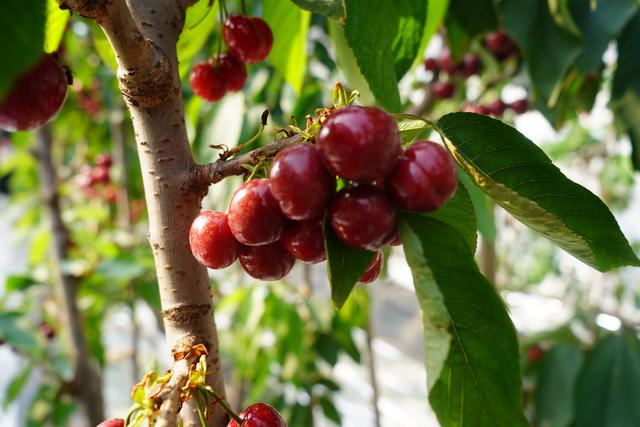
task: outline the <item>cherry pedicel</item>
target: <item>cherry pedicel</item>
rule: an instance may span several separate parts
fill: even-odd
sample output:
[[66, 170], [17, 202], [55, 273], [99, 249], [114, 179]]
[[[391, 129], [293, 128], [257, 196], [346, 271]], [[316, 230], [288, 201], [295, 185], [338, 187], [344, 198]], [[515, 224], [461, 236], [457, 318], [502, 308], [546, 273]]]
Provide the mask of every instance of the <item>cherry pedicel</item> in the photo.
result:
[[124, 427], [125, 421], [124, 419], [117, 418], [113, 418], [104, 421], [96, 426], [97, 427]]
[[209, 63], [200, 63], [194, 66], [190, 74], [190, 82], [192, 89], [196, 95], [210, 102], [214, 102], [220, 99], [226, 94], [227, 88], [227, 84], [223, 76], [222, 69], [219, 67], [215, 67]]
[[17, 131], [30, 130], [42, 125], [52, 119], [62, 106], [66, 96], [68, 82], [64, 69], [53, 55], [47, 54], [37, 63], [14, 81], [11, 90], [0, 103], [0, 128], [9, 131]]
[[287, 427], [286, 423], [277, 411], [269, 405], [264, 403], [255, 403], [248, 406], [242, 413], [238, 414], [243, 421], [241, 426], [233, 419], [229, 421], [227, 427]]
[[233, 92], [241, 91], [247, 79], [247, 73], [246, 66], [236, 58], [229, 54], [221, 54], [217, 60], [217, 64], [221, 71], [221, 77], [226, 83], [228, 91]]
[[410, 146], [387, 182], [388, 191], [399, 206], [404, 209], [422, 212], [435, 210], [442, 206], [455, 192], [457, 183], [455, 163], [449, 154], [442, 146], [430, 141], [417, 141]]
[[324, 167], [320, 151], [316, 146], [308, 144], [300, 144], [283, 149], [275, 158], [270, 169], [270, 187], [273, 195], [278, 201], [283, 214], [291, 219], [302, 220], [321, 216], [335, 190], [335, 178]]
[[271, 49], [273, 41], [272, 33], [267, 23], [259, 17], [250, 17], [242, 15], [230, 15], [223, 25], [222, 34], [224, 41], [232, 55], [245, 64], [261, 62], [267, 57]]
[[358, 283], [364, 284], [368, 284], [376, 280], [379, 276], [382, 269], [383, 261], [384, 256], [382, 251], [378, 249], [367, 267], [365, 271], [358, 280]]
[[313, 219], [306, 221], [295, 221], [290, 223], [285, 229], [280, 240], [291, 254], [297, 259], [310, 264], [318, 263], [326, 259], [326, 253], [324, 243], [324, 236], [322, 226], [322, 219]]
[[224, 268], [230, 265], [238, 258], [240, 250], [240, 245], [231, 232], [226, 214], [222, 212], [207, 211], [203, 211], [196, 218], [192, 224], [189, 234], [189, 242], [192, 253], [198, 262], [212, 269], [219, 269]]
[[285, 223], [285, 218], [280, 209], [278, 202], [272, 195], [268, 179], [256, 179], [243, 184], [236, 192], [232, 198], [228, 212], [228, 219], [231, 231], [239, 242], [246, 245], [263, 245], [275, 242], [279, 239]]
[[332, 228], [338, 237], [351, 246], [369, 250], [375, 250], [384, 246], [390, 239], [396, 228], [396, 210], [384, 192], [369, 186], [357, 186], [344, 189], [337, 194], [329, 210], [329, 217]]
[[384, 178], [393, 170], [401, 152], [399, 131], [395, 121], [392, 117], [380, 109], [372, 107], [349, 106], [340, 109], [333, 113], [323, 125], [317, 138], [317, 143], [322, 152], [325, 163], [331, 171], [346, 179], [358, 181], [371, 181]]
[[279, 280], [286, 276], [292, 268], [295, 263], [295, 259], [279, 241], [271, 244], [259, 246], [244, 246], [241, 248], [239, 260], [245, 271], [251, 276], [257, 279], [265, 281], [272, 281]]

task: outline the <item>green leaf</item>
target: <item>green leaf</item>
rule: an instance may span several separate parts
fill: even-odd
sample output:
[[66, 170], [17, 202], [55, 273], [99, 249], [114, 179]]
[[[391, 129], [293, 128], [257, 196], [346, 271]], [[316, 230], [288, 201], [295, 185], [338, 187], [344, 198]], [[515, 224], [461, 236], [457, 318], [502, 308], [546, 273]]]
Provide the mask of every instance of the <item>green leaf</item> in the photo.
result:
[[400, 134], [403, 146], [412, 142], [418, 137], [427, 129], [431, 128], [431, 124], [424, 119], [416, 117], [416, 118], [400, 116], [399, 117], [395, 117]]
[[628, 133], [632, 144], [632, 162], [635, 170], [640, 170], [640, 122], [638, 118], [640, 114], [640, 81], [637, 77], [640, 73], [640, 57], [637, 53], [637, 42], [640, 38], [640, 12], [628, 24], [617, 41], [618, 55], [618, 64], [613, 78], [612, 97], [610, 106], [615, 113], [616, 124], [622, 131]]
[[263, 0], [263, 17], [270, 25], [273, 31], [274, 43], [269, 58], [275, 69], [294, 90], [297, 95], [301, 93], [307, 62], [307, 36], [311, 14], [307, 11], [302, 10], [289, 2], [278, 0]]
[[596, 8], [592, 9], [590, 5], [590, 0], [570, 0], [571, 13], [583, 35], [585, 48], [577, 59], [575, 65], [580, 73], [585, 74], [597, 72], [602, 62], [602, 56], [611, 40], [616, 38], [625, 26], [638, 10], [638, 4], [636, 0], [609, 0], [599, 2]]
[[397, 83], [399, 79], [396, 73], [394, 64], [395, 54], [393, 50], [393, 42], [398, 34], [399, 16], [397, 12], [399, 3], [409, 2], [412, 0], [400, 0], [392, 3], [385, 0], [346, 0], [347, 23], [344, 27], [344, 35], [355, 57], [359, 70], [367, 81], [369, 88], [380, 105], [388, 111], [398, 111], [400, 107], [400, 100]]
[[[565, 29], [576, 36], [581, 36], [581, 32], [576, 24], [569, 8], [569, 3], [573, 0], [548, 0], [549, 8], [551, 16], [557, 25]], [[586, 0], [587, 4], [590, 0]], [[582, 1], [584, 0], [577, 0]]]
[[327, 257], [328, 276], [331, 288], [332, 299], [335, 305], [339, 308], [343, 306], [360, 276], [363, 274], [375, 253], [355, 248], [354, 248], [341, 241], [333, 232], [328, 221], [325, 221], [324, 227], [325, 245]]
[[124, 280], [129, 281], [138, 277], [139, 277], [146, 272], [146, 268], [133, 258], [116, 258], [114, 259], [107, 259], [101, 262], [97, 267], [96, 272], [111, 280]]
[[551, 16], [546, 2], [539, 0], [503, 0], [498, 4], [508, 33], [515, 38], [524, 53], [529, 73], [535, 89], [542, 97], [543, 101], [551, 105], [555, 104], [553, 98], [556, 87], [581, 51], [582, 45], [580, 38], [558, 26]]
[[9, 312], [4, 313], [0, 313], [0, 337], [11, 346], [29, 355], [37, 355], [41, 349], [36, 338], [34, 331], [29, 330], [19, 323], [22, 317], [21, 313]]
[[[427, 5], [427, 17], [421, 42], [418, 51], [420, 53], [424, 52], [431, 38], [439, 28], [445, 17], [449, 3], [449, 0], [428, 0]], [[416, 58], [415, 64], [422, 63], [423, 57], [419, 55]]]
[[516, 333], [502, 302], [490, 283], [480, 273], [474, 261], [474, 254], [461, 234], [449, 225], [432, 218], [414, 214], [404, 214], [400, 230], [407, 259], [414, 275], [414, 285], [421, 305], [424, 326], [427, 374], [430, 389], [429, 400], [442, 426], [505, 427], [528, 426], [522, 408], [520, 371]]
[[53, 52], [57, 50], [62, 39], [70, 15], [69, 11], [60, 9], [60, 8], [56, 0], [47, 0], [46, 9], [46, 20], [44, 32], [44, 52]]
[[447, 16], [447, 20], [451, 20], [456, 22], [456, 26], [462, 30], [467, 36], [472, 37], [476, 35], [497, 29], [498, 21], [495, 4], [495, 0], [450, 0], [449, 8]]
[[6, 278], [5, 285], [7, 293], [18, 291], [23, 291], [32, 286], [33, 286], [39, 283], [31, 276], [13, 275]]
[[5, 397], [3, 403], [3, 408], [6, 409], [19, 395], [23, 389], [25, 384], [29, 377], [33, 369], [33, 366], [27, 365], [22, 372], [15, 376], [11, 381], [7, 387], [5, 393]]
[[477, 228], [484, 238], [491, 242], [494, 242], [497, 234], [497, 230], [494, 215], [494, 205], [490, 198], [485, 194], [472, 182], [470, 177], [464, 173], [459, 173], [458, 176], [459, 180], [464, 186], [467, 191], [472, 202], [477, 223]]
[[632, 347], [635, 343], [627, 342], [634, 337], [623, 338], [619, 336], [609, 335], [600, 341], [586, 359], [578, 378], [575, 393], [575, 427], [634, 427], [640, 425], [640, 361], [637, 350]]
[[211, 6], [208, 1], [200, 0], [187, 9], [185, 20], [184, 29], [181, 34], [176, 47], [179, 61], [179, 73], [182, 78], [188, 74], [193, 65], [192, 61], [200, 52], [204, 52], [205, 56], [208, 57], [216, 52], [216, 46], [211, 46], [207, 49], [204, 47], [216, 25], [219, 5], [219, 2], [214, 2]]
[[423, 51], [419, 50], [423, 37], [425, 23], [427, 16], [427, 2], [421, 1], [394, 1], [398, 15], [398, 25], [395, 38], [393, 40], [392, 47], [394, 54], [394, 58], [395, 70], [398, 80], [401, 79], [415, 61], [416, 57], [421, 56]]
[[583, 359], [581, 351], [574, 344], [560, 343], [546, 351], [540, 363], [539, 371], [535, 394], [535, 419], [537, 424], [549, 427], [568, 427], [574, 418], [573, 399], [576, 379]]
[[301, 8], [309, 11], [315, 13], [322, 15], [340, 22], [343, 22], [345, 18], [344, 0], [291, 0]]
[[2, 12], [0, 16], [0, 28], [2, 28], [2, 36], [0, 40], [0, 58], [2, 58], [2, 71], [0, 75], [0, 99], [9, 90], [14, 80], [42, 57], [44, 41], [45, 15], [45, 3], [41, 0], [4, 0], [2, 6]]
[[495, 119], [471, 113], [452, 113], [441, 118], [435, 126], [446, 145], [462, 168], [480, 188], [521, 222], [542, 234], [562, 248], [590, 266], [602, 271], [625, 265], [640, 265], [640, 261], [633, 252], [612, 214], [601, 200], [585, 188], [565, 177], [561, 172], [539, 148], [515, 129]]
[[330, 420], [334, 422], [336, 425], [340, 426], [342, 418], [333, 401], [330, 397], [323, 395], [318, 399], [318, 403], [319, 403], [324, 415]]
[[477, 240], [477, 227], [473, 204], [468, 191], [462, 183], [458, 182], [456, 192], [449, 201], [439, 209], [427, 215], [447, 224], [455, 229], [464, 238], [472, 252], [476, 252]]

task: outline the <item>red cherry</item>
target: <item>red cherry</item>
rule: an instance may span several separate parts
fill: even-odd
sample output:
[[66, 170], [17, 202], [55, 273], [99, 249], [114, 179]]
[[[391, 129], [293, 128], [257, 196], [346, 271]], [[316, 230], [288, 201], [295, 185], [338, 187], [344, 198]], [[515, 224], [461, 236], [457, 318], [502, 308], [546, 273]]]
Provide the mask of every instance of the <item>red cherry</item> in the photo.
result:
[[430, 141], [418, 141], [410, 146], [387, 182], [389, 193], [402, 209], [422, 212], [435, 210], [441, 206], [454, 194], [457, 184], [455, 163], [449, 154], [442, 146]]
[[329, 216], [332, 227], [337, 236], [346, 243], [355, 247], [371, 250], [379, 249], [387, 243], [396, 227], [396, 210], [384, 192], [369, 186], [358, 186], [344, 189], [337, 194], [329, 210]]
[[243, 184], [236, 192], [232, 198], [228, 212], [228, 220], [231, 231], [238, 241], [246, 245], [263, 245], [275, 242], [279, 239], [285, 223], [285, 219], [276, 200], [272, 195], [268, 179], [257, 179]]
[[227, 90], [227, 85], [226, 81], [222, 76], [222, 71], [220, 68], [216, 68], [208, 63], [200, 63], [194, 66], [190, 74], [190, 82], [193, 92], [198, 96], [209, 102], [213, 102], [222, 98], [225, 94]]
[[257, 32], [258, 32], [261, 42], [261, 49], [258, 57], [258, 61], [263, 61], [267, 57], [271, 50], [273, 43], [273, 35], [271, 29], [265, 20], [259, 17], [251, 17], [252, 21]]
[[65, 99], [68, 84], [64, 69], [53, 55], [47, 54], [38, 62], [14, 81], [11, 90], [0, 104], [0, 129], [11, 131], [31, 130], [51, 120], [60, 109]]
[[322, 152], [325, 163], [330, 169], [345, 179], [360, 181], [371, 181], [383, 178], [389, 174], [394, 167], [401, 152], [399, 132], [395, 120], [389, 115], [380, 109], [372, 107], [350, 106], [339, 109], [333, 113], [323, 125], [317, 138], [317, 143]]
[[502, 116], [507, 106], [502, 100], [498, 99], [488, 105], [487, 107], [489, 114], [494, 115], [492, 116], [498, 117]]
[[530, 364], [534, 364], [538, 362], [542, 357], [544, 355], [544, 351], [539, 345], [535, 344], [528, 349], [527, 354], [527, 359]]
[[96, 158], [95, 161], [95, 165], [108, 168], [112, 166], [112, 157], [108, 154], [104, 153], [100, 153]]
[[440, 71], [440, 65], [439, 61], [435, 58], [428, 58], [424, 61], [424, 65], [426, 70], [431, 71], [435, 73], [439, 71]]
[[321, 152], [316, 146], [308, 144], [299, 144], [287, 148], [278, 153], [272, 164], [270, 174], [270, 186], [272, 194], [278, 201], [281, 209], [286, 217], [296, 220], [302, 220], [321, 216], [335, 190], [335, 179], [327, 170], [323, 164]]
[[384, 256], [382, 251], [378, 250], [372, 258], [370, 263], [365, 271], [358, 280], [358, 283], [364, 284], [368, 284], [372, 282], [377, 279], [382, 269], [383, 260]]
[[480, 69], [481, 69], [482, 63], [478, 55], [470, 53], [470, 54], [465, 55], [462, 65], [462, 72], [464, 76], [468, 77], [479, 73]]
[[101, 183], [105, 184], [110, 182], [109, 168], [105, 166], [95, 166], [92, 170], [90, 179], [92, 184]]
[[523, 114], [527, 112], [529, 108], [529, 104], [527, 99], [525, 98], [524, 98], [511, 103], [510, 108], [515, 112], [518, 114]]
[[398, 246], [402, 245], [402, 242], [399, 235], [398, 231], [396, 230], [394, 234], [391, 237], [387, 244], [389, 246]]
[[113, 418], [104, 421], [95, 427], [124, 427], [125, 421], [124, 419], [117, 418]]
[[270, 244], [259, 246], [243, 246], [241, 249], [239, 259], [242, 266], [249, 275], [257, 279], [265, 281], [272, 281], [279, 280], [286, 276], [292, 268], [295, 262], [295, 259], [280, 242], [276, 242]]
[[[286, 423], [277, 411], [269, 405], [264, 403], [254, 403], [247, 407], [243, 412], [239, 414], [241, 419], [243, 420], [241, 427], [287, 427]], [[227, 425], [227, 427], [240, 427], [236, 421], [232, 419]]]
[[245, 65], [230, 54], [221, 54], [217, 61], [217, 65], [220, 67], [221, 73], [221, 78], [226, 82], [228, 91], [233, 92], [239, 91], [243, 88], [247, 78], [247, 71]]
[[189, 243], [193, 256], [202, 264], [213, 269], [221, 269], [229, 266], [238, 258], [240, 250], [240, 245], [231, 232], [226, 214], [222, 212], [208, 211], [203, 211], [195, 218], [190, 229], [189, 236]]
[[459, 68], [460, 64], [456, 63], [453, 58], [449, 49], [444, 49], [441, 53], [438, 61], [440, 65], [441, 70], [450, 75], [455, 73]]
[[518, 51], [518, 47], [514, 40], [503, 30], [499, 30], [489, 34], [485, 38], [485, 45], [493, 54], [498, 59], [502, 60], [507, 58]]
[[469, 104], [464, 107], [463, 111], [486, 115], [488, 115], [489, 111], [487, 107], [482, 105]]
[[55, 331], [49, 323], [45, 321], [41, 321], [38, 326], [39, 329], [42, 334], [49, 340], [53, 339], [55, 337], [56, 333]]
[[432, 91], [435, 98], [442, 99], [449, 99], [454, 95], [455, 91], [455, 86], [452, 82], [447, 82], [435, 81], [432, 85]]
[[270, 51], [273, 40], [272, 34], [268, 24], [258, 17], [249, 17], [241, 15], [232, 15], [227, 18], [224, 24], [222, 31], [222, 36], [232, 55], [244, 63], [256, 63], [264, 60]]
[[313, 220], [292, 222], [284, 230], [280, 241], [295, 258], [309, 264], [313, 264], [318, 263], [326, 259], [326, 255], [324, 243], [324, 236], [322, 226], [322, 220], [314, 219]]

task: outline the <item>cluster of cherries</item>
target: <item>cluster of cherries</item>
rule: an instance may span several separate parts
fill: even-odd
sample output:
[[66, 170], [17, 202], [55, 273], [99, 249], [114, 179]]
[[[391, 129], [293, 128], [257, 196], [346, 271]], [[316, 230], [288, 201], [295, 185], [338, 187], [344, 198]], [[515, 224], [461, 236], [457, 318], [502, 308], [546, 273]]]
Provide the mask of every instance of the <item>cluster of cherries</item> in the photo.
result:
[[[238, 415], [242, 421], [242, 425], [241, 426], [232, 418], [228, 423], [226, 427], [287, 427], [287, 424], [277, 410], [267, 404], [258, 402], [250, 405]], [[125, 421], [119, 418], [112, 418], [101, 423], [96, 427], [124, 427]]]
[[15, 80], [10, 91], [0, 103], [0, 129], [11, 131], [22, 131], [34, 129], [51, 120], [63, 105], [67, 91], [67, 87], [71, 80], [69, 70], [61, 64], [55, 54], [46, 54], [34, 65]]
[[496, 117], [500, 117], [510, 108], [515, 114], [523, 114], [529, 110], [529, 103], [527, 98], [523, 98], [510, 103], [506, 103], [500, 99], [498, 99], [486, 105], [480, 104], [469, 104], [464, 107], [464, 111], [471, 112], [479, 114], [495, 116]]
[[261, 17], [250, 17], [242, 15], [231, 15], [225, 20], [222, 31], [222, 37], [229, 52], [211, 57], [208, 62], [200, 63], [193, 67], [190, 76], [190, 82], [192, 89], [196, 95], [210, 102], [218, 101], [228, 92], [236, 92], [242, 89], [247, 79], [247, 72], [245, 64], [251, 64], [261, 62], [269, 55], [273, 42], [273, 36], [269, 25]]
[[110, 169], [113, 163], [112, 158], [109, 154], [101, 153], [95, 159], [93, 167], [86, 165], [82, 168], [77, 178], [77, 183], [87, 197], [94, 198], [99, 196], [110, 202], [115, 202], [117, 190], [111, 183]]
[[[397, 209], [423, 212], [435, 210], [444, 204], [455, 191], [457, 183], [454, 162], [446, 150], [434, 142], [417, 141], [404, 151], [401, 146], [400, 134], [395, 119], [381, 110], [373, 107], [347, 106], [329, 112], [321, 126], [315, 142], [292, 145], [278, 153], [272, 163], [269, 178], [256, 179], [245, 183], [233, 195], [227, 212], [204, 211], [194, 220], [189, 237], [192, 253], [199, 262], [214, 270], [227, 267], [237, 259], [248, 274], [260, 280], [279, 280], [290, 271], [296, 259], [306, 263], [318, 263], [326, 258], [323, 229], [325, 218], [337, 237], [350, 246], [376, 252], [359, 282], [368, 283], [376, 279], [382, 267], [382, 246], [400, 244], [397, 231]], [[344, 187], [336, 194], [336, 176], [340, 177]]]

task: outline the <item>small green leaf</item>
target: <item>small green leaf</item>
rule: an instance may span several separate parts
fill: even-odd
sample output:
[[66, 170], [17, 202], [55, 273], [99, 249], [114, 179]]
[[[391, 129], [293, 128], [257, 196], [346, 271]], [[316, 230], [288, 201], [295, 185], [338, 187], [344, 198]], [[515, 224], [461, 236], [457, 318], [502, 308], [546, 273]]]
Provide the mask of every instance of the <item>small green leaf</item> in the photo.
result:
[[600, 199], [583, 187], [565, 177], [560, 171], [539, 148], [515, 129], [487, 116], [470, 113], [452, 113], [441, 118], [435, 126], [456, 160], [477, 186], [513, 215], [517, 219], [545, 236], [562, 248], [590, 266], [602, 271], [625, 265], [640, 265], [640, 261], [633, 252], [612, 214]]
[[319, 398], [318, 403], [319, 403], [324, 415], [330, 420], [334, 422], [337, 426], [341, 425], [342, 418], [333, 401], [330, 397], [324, 395]]
[[392, 44], [396, 76], [401, 79], [413, 64], [416, 57], [421, 56], [423, 51], [419, 50], [422, 41], [427, 15], [427, 2], [419, 1], [396, 1], [394, 3], [398, 16], [398, 23], [395, 37]]
[[46, 19], [44, 39], [44, 52], [53, 52], [57, 50], [62, 39], [70, 15], [69, 11], [60, 9], [60, 8], [56, 0], [47, 0], [46, 9]]
[[[421, 42], [417, 52], [421, 53], [424, 52], [429, 42], [440, 26], [443, 21], [446, 14], [449, 3], [449, 0], [429, 0], [427, 6], [427, 17]], [[415, 60], [415, 64], [419, 64], [422, 63], [423, 57], [419, 54]]]
[[325, 244], [327, 259], [328, 276], [331, 288], [332, 299], [337, 308], [341, 308], [349, 296], [359, 277], [363, 274], [375, 253], [368, 251], [354, 248], [341, 241], [333, 232], [328, 221], [325, 221], [324, 228]]
[[429, 400], [442, 426], [493, 427], [497, 426], [516, 427], [528, 425], [523, 413], [520, 371], [516, 333], [503, 303], [492, 286], [480, 273], [474, 260], [474, 253], [461, 234], [452, 227], [436, 219], [414, 214], [404, 214], [400, 230], [408, 261], [414, 275], [414, 284], [422, 310], [425, 338], [427, 372], [430, 390]]
[[95, 271], [110, 280], [124, 280], [129, 281], [140, 276], [146, 272], [146, 268], [133, 258], [128, 258], [120, 257], [122, 258], [109, 259], [102, 261]]
[[188, 8], [185, 19], [184, 29], [181, 34], [176, 47], [179, 61], [179, 73], [181, 78], [187, 75], [193, 65], [192, 61], [199, 53], [204, 51], [205, 57], [212, 55], [216, 52], [215, 45], [205, 49], [205, 44], [208, 40], [217, 22], [219, 2], [213, 2], [212, 6], [209, 1], [197, 1], [194, 5]]
[[439, 209], [427, 215], [431, 217], [447, 224], [455, 229], [466, 241], [471, 251], [475, 253], [477, 244], [477, 227], [473, 204], [468, 191], [462, 183], [458, 182], [456, 192], [449, 201]]
[[23, 291], [32, 286], [39, 283], [29, 276], [13, 275], [6, 278], [5, 282], [6, 290], [9, 293], [16, 291]]
[[[551, 16], [558, 26], [563, 28], [577, 36], [581, 36], [581, 32], [575, 22], [569, 7], [569, 3], [573, 0], [548, 0], [550, 12]], [[588, 1], [583, 3], [588, 5]], [[584, 0], [576, 0], [582, 2]]]
[[395, 117], [400, 134], [403, 146], [412, 142], [422, 134], [425, 130], [430, 128], [431, 124], [425, 120], [417, 117], [415, 118], [401, 116]]
[[535, 394], [535, 419], [537, 424], [549, 427], [568, 427], [574, 418], [574, 392], [576, 379], [583, 359], [580, 349], [574, 345], [565, 343], [560, 343], [546, 351], [540, 363], [539, 371]]
[[33, 366], [27, 365], [22, 372], [15, 376], [8, 385], [5, 393], [6, 393], [3, 404], [5, 410], [19, 395], [23, 389], [25, 384], [29, 377], [33, 369]]
[[627, 342], [636, 339], [632, 336], [624, 337], [609, 335], [600, 341], [586, 359], [578, 378], [575, 393], [575, 427], [637, 427], [640, 423], [640, 359], [636, 347], [638, 343]]
[[21, 313], [11, 312], [4, 313], [0, 313], [0, 337], [11, 346], [29, 355], [37, 355], [40, 353], [41, 347], [40, 347], [34, 331], [28, 329], [20, 323], [21, 319], [26, 319]]
[[301, 8], [309, 11], [315, 13], [322, 15], [340, 22], [344, 22], [345, 15], [344, 0], [291, 0]]
[[289, 2], [278, 0], [263, 0], [263, 17], [272, 27], [274, 42], [269, 58], [275, 69], [294, 90], [297, 95], [301, 93], [307, 62], [307, 37], [311, 13], [302, 10]]

